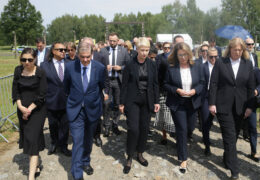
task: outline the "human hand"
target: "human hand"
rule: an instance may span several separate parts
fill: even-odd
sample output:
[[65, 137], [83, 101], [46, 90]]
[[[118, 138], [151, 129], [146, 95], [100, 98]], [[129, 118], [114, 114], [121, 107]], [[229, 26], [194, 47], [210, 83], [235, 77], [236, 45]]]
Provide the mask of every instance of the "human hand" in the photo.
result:
[[119, 110], [123, 115], [124, 111], [124, 105], [120, 104], [122, 105], [119, 105]]
[[121, 70], [121, 66], [117, 65], [113, 65], [115, 66], [112, 66], [113, 70], [117, 71]]
[[244, 114], [244, 117], [245, 119], [251, 115], [252, 111], [252, 109], [248, 108], [247, 108]]
[[214, 105], [210, 105], [209, 108], [210, 113], [214, 116], [216, 115], [217, 111], [216, 106]]
[[158, 104], [154, 104], [154, 111], [155, 113], [159, 111], [160, 109], [160, 105]]
[[107, 71], [111, 71], [112, 69], [112, 65], [107, 65]]

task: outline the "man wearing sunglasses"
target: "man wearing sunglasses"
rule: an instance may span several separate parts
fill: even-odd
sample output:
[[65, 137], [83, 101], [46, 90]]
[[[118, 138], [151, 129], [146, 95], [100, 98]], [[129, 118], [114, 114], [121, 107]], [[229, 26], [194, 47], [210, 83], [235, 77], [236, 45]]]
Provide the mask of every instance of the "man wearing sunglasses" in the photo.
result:
[[47, 111], [47, 115], [49, 123], [49, 127], [51, 140], [51, 144], [49, 147], [48, 156], [56, 152], [57, 148], [60, 148], [60, 151], [66, 156], [71, 156], [71, 152], [68, 148], [68, 143], [69, 129], [66, 111], [66, 103], [67, 99], [64, 92], [63, 81], [64, 77], [65, 65], [70, 61], [64, 59], [65, 57], [66, 47], [61, 43], [57, 42], [52, 45], [50, 55], [48, 61], [41, 63], [41, 67], [46, 73], [48, 88], [46, 99]]
[[258, 58], [256, 54], [254, 53], [254, 49], [255, 43], [254, 45], [254, 40], [250, 38], [247, 38], [245, 41], [247, 47], [247, 51], [248, 50], [250, 55], [250, 59], [254, 67], [258, 67]]
[[207, 61], [202, 65], [203, 67], [203, 74], [206, 81], [204, 88], [201, 94], [202, 94], [202, 104], [200, 110], [201, 113], [202, 127], [203, 140], [205, 147], [204, 153], [206, 156], [210, 156], [211, 155], [210, 144], [209, 132], [212, 125], [212, 122], [214, 117], [209, 111], [208, 100], [208, 96], [210, 80], [212, 70], [216, 61], [218, 57], [218, 53], [217, 49], [213, 47], [212, 49], [212, 47], [208, 49]]
[[207, 42], [202, 42], [204, 43], [200, 46], [199, 53], [199, 58], [194, 61], [198, 63], [200, 64], [203, 64], [207, 61], [208, 57], [208, 52], [209, 46]]

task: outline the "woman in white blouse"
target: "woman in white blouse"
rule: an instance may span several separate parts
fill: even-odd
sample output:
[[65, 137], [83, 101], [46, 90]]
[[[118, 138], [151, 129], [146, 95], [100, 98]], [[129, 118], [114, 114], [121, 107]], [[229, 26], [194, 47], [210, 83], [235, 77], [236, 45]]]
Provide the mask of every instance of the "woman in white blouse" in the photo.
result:
[[192, 56], [192, 52], [189, 46], [185, 43], [178, 43], [174, 48], [168, 59], [170, 65], [167, 71], [164, 83], [164, 87], [167, 92], [167, 96], [166, 105], [170, 108], [171, 112], [176, 128], [177, 142], [177, 146], [178, 160], [181, 162], [180, 167], [180, 172], [185, 173], [187, 166], [187, 136], [190, 140], [192, 137], [192, 133], [194, 129], [196, 120], [196, 110], [200, 107], [201, 103], [201, 98], [200, 94], [203, 88], [205, 81], [202, 75], [201, 68], [199, 64], [194, 62]]

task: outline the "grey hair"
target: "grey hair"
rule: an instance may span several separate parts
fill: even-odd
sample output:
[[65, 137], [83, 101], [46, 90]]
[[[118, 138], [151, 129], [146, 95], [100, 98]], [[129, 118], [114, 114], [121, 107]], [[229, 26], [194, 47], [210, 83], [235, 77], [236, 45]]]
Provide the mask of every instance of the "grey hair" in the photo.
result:
[[90, 52], [92, 55], [93, 51], [93, 46], [90, 45], [90, 44], [83, 41], [81, 41], [78, 47], [78, 54], [79, 54], [83, 52]]
[[81, 42], [85, 43], [83, 42], [87, 43], [87, 41], [91, 41], [91, 44], [89, 45], [93, 46], [94, 44], [94, 42], [92, 38], [88, 37], [85, 37], [81, 39]]

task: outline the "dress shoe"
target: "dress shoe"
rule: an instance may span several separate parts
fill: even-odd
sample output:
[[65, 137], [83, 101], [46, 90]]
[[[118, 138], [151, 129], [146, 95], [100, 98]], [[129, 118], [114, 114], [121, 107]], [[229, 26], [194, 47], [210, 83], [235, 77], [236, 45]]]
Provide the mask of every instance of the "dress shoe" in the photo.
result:
[[47, 154], [50, 155], [55, 153], [56, 151], [56, 147], [57, 149], [56, 145], [52, 144], [51, 144]]
[[259, 157], [255, 157], [255, 154], [251, 154], [250, 153], [249, 158], [256, 162], [259, 162], [260, 161]]
[[109, 137], [110, 131], [110, 129], [109, 128], [105, 128], [105, 130], [103, 136], [105, 137]]
[[233, 180], [238, 180], [239, 179], [239, 175], [237, 174], [235, 175], [231, 175], [230, 179]]
[[112, 132], [113, 130], [113, 133], [117, 135], [117, 136], [121, 134], [121, 131], [117, 128], [119, 127], [113, 127]]
[[181, 167], [180, 165], [179, 170], [182, 174], [185, 174], [187, 170], [187, 168], [185, 167]]
[[86, 165], [88, 166], [84, 166], [83, 170], [88, 174], [86, 175], [92, 175], [94, 171], [94, 169], [90, 166], [92, 165]]
[[143, 160], [142, 160], [138, 157], [137, 156], [137, 161], [143, 166], [147, 167], [148, 165], [148, 161], [147, 160], [143, 158]]
[[167, 139], [162, 139], [160, 142], [161, 145], [167, 145]]
[[210, 147], [206, 147], [204, 151], [204, 153], [206, 156], [210, 156], [211, 154], [211, 152]]
[[82, 178], [72, 178], [75, 180], [85, 180]]
[[94, 141], [96, 145], [96, 146], [101, 147], [102, 147], [102, 141], [100, 137], [96, 137], [95, 139], [94, 137]]
[[40, 176], [40, 174], [43, 168], [43, 166], [44, 165], [40, 164], [36, 167], [35, 178]]
[[123, 173], [126, 174], [128, 174], [130, 171], [131, 170], [131, 166], [129, 166], [125, 165], [123, 169]]
[[72, 155], [72, 154], [71, 150], [69, 150], [66, 148], [62, 149], [61, 148], [61, 153], [68, 157], [71, 157]]

